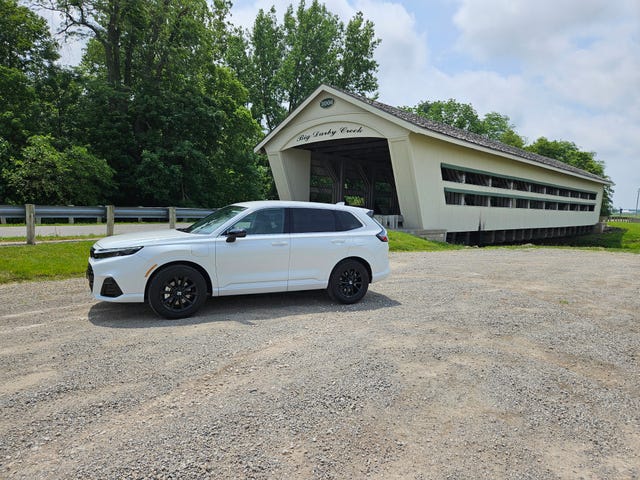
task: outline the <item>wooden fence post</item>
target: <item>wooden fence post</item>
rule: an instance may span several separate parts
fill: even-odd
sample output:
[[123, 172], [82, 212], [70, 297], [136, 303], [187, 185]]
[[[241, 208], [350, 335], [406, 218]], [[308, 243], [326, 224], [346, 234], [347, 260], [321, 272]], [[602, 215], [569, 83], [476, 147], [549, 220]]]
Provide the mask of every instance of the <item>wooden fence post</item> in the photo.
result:
[[26, 236], [27, 244], [31, 245], [35, 245], [36, 231], [35, 226], [36, 222], [35, 213], [35, 204], [26, 204], [25, 207]]
[[115, 212], [115, 207], [112, 205], [107, 205], [106, 208], [107, 233], [107, 236], [111, 236], [114, 234]]
[[171, 229], [175, 229], [176, 225], [176, 207], [168, 207], [169, 221], [169, 228]]

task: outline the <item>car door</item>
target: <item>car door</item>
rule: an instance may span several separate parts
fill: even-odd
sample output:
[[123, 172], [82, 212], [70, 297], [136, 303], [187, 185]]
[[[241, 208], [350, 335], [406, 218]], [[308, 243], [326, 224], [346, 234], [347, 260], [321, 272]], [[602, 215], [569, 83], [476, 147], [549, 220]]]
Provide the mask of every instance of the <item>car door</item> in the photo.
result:
[[248, 214], [227, 230], [238, 229], [246, 231], [246, 237], [227, 242], [228, 236], [224, 235], [216, 239], [215, 261], [219, 295], [242, 294], [285, 291], [287, 287], [290, 246], [290, 235], [285, 232], [285, 208], [265, 208]]
[[290, 266], [288, 288], [291, 291], [326, 287], [332, 269], [339, 261], [348, 256], [349, 249], [351, 244], [351, 233], [344, 231], [337, 231], [335, 212], [330, 209], [308, 208], [290, 208], [291, 243]]

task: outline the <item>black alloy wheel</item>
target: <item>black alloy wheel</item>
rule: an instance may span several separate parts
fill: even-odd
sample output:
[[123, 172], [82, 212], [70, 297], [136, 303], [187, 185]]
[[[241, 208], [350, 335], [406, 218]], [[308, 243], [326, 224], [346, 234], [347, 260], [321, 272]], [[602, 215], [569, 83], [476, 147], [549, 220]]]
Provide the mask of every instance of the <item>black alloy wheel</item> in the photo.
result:
[[191, 316], [201, 307], [206, 300], [207, 296], [206, 282], [201, 273], [191, 267], [183, 265], [177, 265], [162, 269], [152, 278], [148, 292], [148, 302], [153, 311], [164, 318], [177, 319]]
[[365, 266], [361, 263], [355, 260], [346, 260], [336, 265], [330, 277], [328, 288], [328, 292], [331, 298], [342, 303], [347, 304], [355, 303], [362, 299], [368, 290], [368, 286], [370, 281], [368, 272]]

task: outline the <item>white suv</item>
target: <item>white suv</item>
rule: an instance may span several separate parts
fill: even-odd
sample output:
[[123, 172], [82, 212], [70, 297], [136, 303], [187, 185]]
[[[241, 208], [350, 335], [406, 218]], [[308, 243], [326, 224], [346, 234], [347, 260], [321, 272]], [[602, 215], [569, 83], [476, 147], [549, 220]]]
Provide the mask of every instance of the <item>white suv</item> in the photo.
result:
[[387, 232], [372, 216], [372, 212], [362, 208], [305, 202], [260, 201], [233, 204], [220, 209], [185, 229], [157, 231], [108, 237], [97, 241], [91, 249], [87, 275], [93, 295], [99, 300], [115, 302], [147, 302], [157, 314], [166, 318], [183, 318], [194, 314], [210, 296], [320, 289], [326, 288], [332, 299], [344, 303], [356, 303], [366, 294], [369, 283], [383, 279], [389, 275]]

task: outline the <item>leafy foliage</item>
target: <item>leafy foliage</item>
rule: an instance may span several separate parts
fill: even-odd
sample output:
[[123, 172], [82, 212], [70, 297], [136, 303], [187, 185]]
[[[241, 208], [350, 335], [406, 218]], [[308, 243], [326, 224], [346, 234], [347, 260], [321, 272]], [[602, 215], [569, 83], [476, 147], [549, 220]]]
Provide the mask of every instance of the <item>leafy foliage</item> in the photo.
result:
[[7, 68], [16, 70], [32, 76], [41, 76], [47, 69], [59, 56], [57, 52], [57, 44], [51, 37], [45, 20], [26, 7], [19, 5], [17, 0], [0, 0], [0, 64]]
[[[224, 0], [186, 0], [179, 2], [160, 0], [81, 0], [70, 2], [63, 0], [40, 0], [41, 7], [60, 12], [64, 19], [63, 30], [66, 34], [87, 37], [88, 43], [81, 65], [73, 72], [60, 72], [47, 87], [56, 101], [49, 102], [44, 110], [51, 121], [43, 132], [58, 135], [64, 140], [50, 140], [63, 149], [61, 155], [70, 155], [65, 148], [75, 145], [87, 145], [86, 153], [106, 160], [113, 171], [116, 187], [109, 197], [110, 203], [144, 205], [158, 204], [214, 206], [238, 200], [262, 198], [268, 182], [264, 168], [252, 150], [260, 134], [260, 129], [245, 106], [248, 101], [247, 91], [222, 63], [222, 54], [232, 42], [227, 19], [231, 2]], [[26, 164], [16, 164], [14, 170], [25, 174]], [[50, 193], [40, 189], [40, 199], [48, 198]], [[16, 172], [12, 177], [12, 185], [19, 184]]]
[[52, 138], [44, 136], [32, 136], [19, 159], [14, 159], [11, 167], [4, 170], [3, 175], [17, 203], [42, 203], [52, 205], [67, 204], [93, 205], [103, 203], [111, 187], [111, 180], [113, 173], [105, 161], [90, 154], [85, 147], [73, 146], [61, 152], [52, 145]]
[[274, 128], [323, 82], [364, 95], [371, 94], [375, 96], [378, 86], [375, 74], [379, 66], [372, 56], [380, 41], [375, 36], [373, 23], [365, 19], [360, 11], [346, 25], [317, 0], [313, 0], [309, 6], [302, 0], [295, 9], [292, 4], [287, 8], [282, 25], [277, 22], [275, 6], [267, 12], [260, 10], [250, 32], [235, 32], [236, 38], [224, 59], [249, 90], [249, 100], [254, 115], [269, 131]]
[[[70, 99], [77, 90], [74, 86], [73, 76], [53, 64], [58, 57], [57, 44], [51, 37], [46, 21], [27, 8], [12, 0], [0, 0], [0, 133], [0, 202], [77, 203], [96, 203], [103, 200], [109, 192], [112, 173], [104, 161], [89, 152], [81, 143], [72, 146], [67, 139], [63, 118], [67, 115]], [[59, 135], [65, 139], [56, 140], [55, 135]]]
[[458, 102], [452, 98], [446, 101], [421, 102], [415, 107], [403, 107], [406, 110], [434, 121], [487, 137], [515, 147], [522, 148], [526, 141], [516, 133], [508, 116], [493, 112], [488, 113], [481, 119], [472, 105]]

